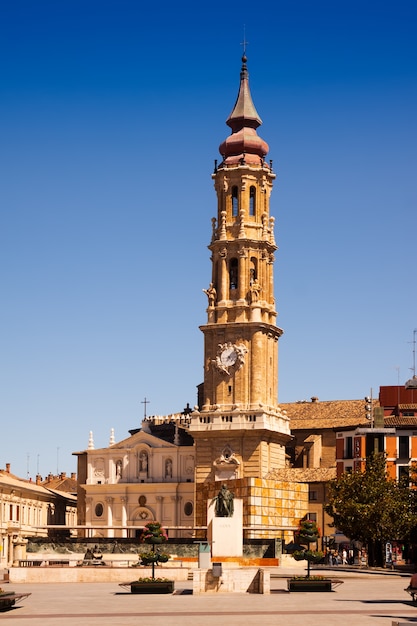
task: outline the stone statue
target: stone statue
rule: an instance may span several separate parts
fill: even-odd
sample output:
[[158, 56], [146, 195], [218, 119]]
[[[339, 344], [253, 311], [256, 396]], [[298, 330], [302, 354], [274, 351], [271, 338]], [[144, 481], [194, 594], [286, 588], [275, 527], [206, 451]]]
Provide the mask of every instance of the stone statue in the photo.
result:
[[234, 512], [234, 494], [228, 489], [226, 484], [223, 484], [217, 496], [214, 497], [210, 505], [215, 503], [215, 513], [216, 517], [232, 517]]
[[261, 290], [262, 290], [261, 286], [256, 278], [252, 284], [250, 289], [251, 297], [251, 302], [253, 303], [258, 302], [260, 295]]
[[203, 289], [203, 292], [207, 294], [208, 299], [208, 303], [209, 307], [213, 307], [215, 304], [217, 293], [213, 283], [210, 283], [210, 285], [208, 289]]
[[147, 453], [143, 451], [143, 452], [140, 453], [139, 460], [139, 471], [142, 472], [147, 472], [148, 466], [148, 457]]

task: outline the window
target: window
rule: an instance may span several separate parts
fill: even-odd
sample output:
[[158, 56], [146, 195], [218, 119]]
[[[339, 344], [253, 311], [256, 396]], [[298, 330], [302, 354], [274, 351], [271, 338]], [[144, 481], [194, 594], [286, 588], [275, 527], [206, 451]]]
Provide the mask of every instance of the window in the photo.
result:
[[238, 203], [238, 190], [237, 186], [233, 186], [232, 189], [232, 216], [238, 216], [238, 211], [239, 210]]
[[409, 458], [409, 437], [407, 436], [399, 436], [398, 440], [399, 454], [399, 458]]
[[253, 186], [250, 187], [249, 209], [249, 215], [251, 216], [255, 216], [256, 206], [256, 188]]
[[409, 477], [409, 466], [407, 465], [399, 465], [398, 468], [398, 480], [404, 479], [408, 479]]
[[229, 285], [230, 289], [237, 289], [238, 285], [238, 261], [235, 257], [230, 260], [229, 271]]
[[317, 501], [317, 491], [309, 491], [309, 501]]
[[307, 519], [314, 522], [317, 522], [317, 514], [315, 513], [308, 513]]
[[104, 509], [102, 503], [97, 503], [95, 507], [95, 513], [96, 517], [100, 517], [103, 515]]
[[399, 436], [398, 439], [398, 450], [399, 458], [409, 458], [410, 454], [409, 449], [409, 437], [407, 436]]
[[346, 442], [346, 446], [345, 457], [346, 459], [350, 459], [353, 458], [353, 439], [350, 435], [350, 437], [346, 437], [345, 444]]
[[190, 501], [189, 501], [185, 503], [184, 508], [184, 514], [187, 516], [191, 516], [193, 513], [193, 503]]

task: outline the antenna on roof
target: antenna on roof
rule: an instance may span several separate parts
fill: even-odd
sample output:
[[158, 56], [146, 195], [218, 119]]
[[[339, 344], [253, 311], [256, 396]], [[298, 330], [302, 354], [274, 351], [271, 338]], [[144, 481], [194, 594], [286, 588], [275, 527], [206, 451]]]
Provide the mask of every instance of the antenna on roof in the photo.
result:
[[413, 365], [411, 369], [413, 373], [413, 377], [405, 383], [405, 388], [408, 389], [417, 389], [416, 363], [416, 341], [417, 329], [413, 329], [413, 339], [410, 343], [414, 344], [413, 345]]

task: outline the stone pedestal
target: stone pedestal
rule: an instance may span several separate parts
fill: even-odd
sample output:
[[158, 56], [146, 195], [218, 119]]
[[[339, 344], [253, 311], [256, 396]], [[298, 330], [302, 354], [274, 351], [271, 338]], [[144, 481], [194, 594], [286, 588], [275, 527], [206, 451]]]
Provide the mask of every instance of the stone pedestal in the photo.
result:
[[243, 556], [243, 499], [234, 499], [234, 513], [232, 517], [216, 517], [214, 511], [214, 505], [208, 504], [207, 514], [208, 528], [207, 532], [208, 536], [208, 540], [211, 545], [211, 552], [212, 558], [235, 556], [239, 557]]

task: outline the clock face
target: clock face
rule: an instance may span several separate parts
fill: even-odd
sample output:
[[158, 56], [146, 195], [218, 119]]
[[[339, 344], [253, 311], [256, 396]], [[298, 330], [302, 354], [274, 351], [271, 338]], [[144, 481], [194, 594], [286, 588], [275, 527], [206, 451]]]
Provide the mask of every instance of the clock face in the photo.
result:
[[225, 349], [221, 353], [220, 357], [221, 363], [225, 366], [231, 366], [235, 364], [237, 358], [237, 354], [234, 348], [233, 347], [229, 347]]

